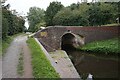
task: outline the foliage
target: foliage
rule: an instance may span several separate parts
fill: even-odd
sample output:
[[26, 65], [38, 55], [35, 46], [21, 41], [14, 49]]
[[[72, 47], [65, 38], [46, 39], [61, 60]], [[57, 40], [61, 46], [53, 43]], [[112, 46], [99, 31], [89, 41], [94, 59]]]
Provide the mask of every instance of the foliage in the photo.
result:
[[59, 11], [57, 13], [54, 17], [53, 20], [53, 24], [56, 25], [71, 26], [98, 26], [106, 24], [116, 23], [116, 18], [117, 18], [119, 13], [118, 12], [118, 4], [114, 3], [109, 3], [109, 2], [107, 3], [101, 2], [98, 2], [94, 3], [78, 3], [76, 4], [74, 3], [69, 6], [64, 8], [65, 9], [62, 9]]
[[120, 11], [119, 6], [120, 2], [93, 2], [89, 3], [85, 2], [79, 3], [79, 2], [77, 3], [73, 3], [69, 6], [65, 7], [60, 3], [62, 2], [53, 1], [53, 3], [52, 1], [48, 7], [47, 7], [46, 11], [43, 10], [39, 8], [35, 7], [31, 7], [29, 10], [28, 17], [29, 24], [30, 28], [29, 26], [29, 31], [35, 32], [39, 30], [41, 26], [52, 26], [56, 25], [67, 26], [99, 26], [109, 24], [117, 23], [117, 20], [115, 20], [119, 17]]
[[[36, 7], [31, 7], [29, 10], [28, 17], [27, 15], [29, 25], [29, 29], [28, 30], [32, 32], [35, 32], [37, 30], [35, 29], [39, 30], [37, 28], [39, 27], [37, 26], [36, 25], [41, 24], [45, 22], [44, 19], [44, 14], [45, 16], [44, 11], [44, 10], [40, 8]], [[39, 26], [40, 27], [42, 25]]]
[[1, 52], [0, 56], [3, 55], [4, 55], [4, 54], [6, 50], [9, 46], [10, 44], [16, 36], [23, 34], [24, 33], [18, 33], [20, 34], [11, 35], [13, 36], [8, 36], [3, 40], [2, 41], [2, 53]]
[[71, 10], [79, 9], [80, 3], [78, 2], [77, 4], [73, 3], [69, 6]]
[[0, 54], [1, 55], [3, 55], [3, 52], [4, 54], [6, 50], [10, 44], [13, 39], [10, 37], [8, 37], [3, 40], [2, 41], [2, 54]]
[[88, 20], [89, 20], [90, 25], [95, 26], [100, 24], [102, 19], [101, 18], [100, 6], [99, 8], [98, 3], [94, 3], [93, 6], [92, 4], [88, 11], [89, 16]]
[[71, 15], [72, 13], [70, 9], [69, 8], [65, 8], [63, 9], [56, 14], [53, 19], [54, 25], [65, 25], [63, 24], [67, 25], [72, 24], [68, 22], [70, 22], [70, 18], [73, 17]]
[[41, 22], [35, 25], [35, 32], [37, 32], [41, 27], [45, 27], [46, 25], [47, 24], [43, 21], [41, 21]]
[[32, 55], [32, 62], [33, 70], [33, 74], [35, 78], [59, 78], [59, 76], [56, 72], [55, 70], [50, 63], [50, 61], [48, 60], [43, 52], [38, 44], [33, 38], [29, 38], [27, 41], [29, 47], [30, 47]]
[[85, 45], [81, 48], [81, 50], [86, 51], [94, 52], [108, 54], [112, 54], [117, 55], [117, 53], [120, 53], [120, 49], [119, 49], [118, 45], [120, 45], [120, 43], [118, 42], [120, 39], [120, 38], [115, 38], [113, 39], [105, 40], [101, 41], [97, 41], [89, 43]]
[[77, 8], [78, 9], [74, 9], [74, 10], [70, 8], [72, 7], [65, 8], [60, 11], [54, 16], [53, 21], [55, 25], [59, 25], [70, 26], [87, 26], [89, 22], [88, 23], [88, 18], [86, 17], [88, 17], [86, 13], [85, 15], [87, 8], [88, 10], [88, 6], [87, 6], [83, 4], [82, 6], [81, 4], [80, 10], [76, 4]]
[[0, 57], [2, 54], [2, 42], [0, 42]]
[[58, 1], [54, 2], [55, 1], [51, 2], [49, 6], [48, 6], [46, 11], [45, 12], [45, 17], [46, 25], [48, 26], [52, 26], [53, 25], [53, 21], [52, 21], [54, 16], [55, 16], [57, 12], [61, 10], [63, 8], [63, 4], [62, 6], [61, 2], [56, 2]]
[[2, 22], [3, 20], [2, 27], [2, 36], [3, 34], [2, 38], [5, 39], [7, 37], [8, 29], [8, 22], [6, 18], [5, 19], [3, 15], [2, 17]]
[[90, 8], [88, 12], [89, 12], [90, 16], [89, 17], [90, 25], [94, 26], [98, 25], [102, 25], [106, 24], [115, 23], [116, 21], [117, 16], [117, 12], [116, 8], [118, 8], [113, 5], [109, 3], [94, 3]]
[[23, 17], [21, 16], [16, 15], [18, 14], [13, 14], [12, 11], [9, 10], [10, 5], [8, 4], [6, 5], [4, 4], [6, 0], [4, 0], [2, 3], [2, 38], [4, 41], [4, 39], [8, 37], [6, 36], [10, 36], [24, 31], [25, 26], [24, 25], [25, 21]]

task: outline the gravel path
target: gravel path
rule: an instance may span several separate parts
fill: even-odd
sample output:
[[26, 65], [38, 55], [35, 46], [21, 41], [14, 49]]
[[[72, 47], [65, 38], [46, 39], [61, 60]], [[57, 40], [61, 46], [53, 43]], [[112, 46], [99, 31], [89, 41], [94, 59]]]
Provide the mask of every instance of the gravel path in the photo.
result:
[[[27, 38], [27, 36], [19, 35], [21, 36], [16, 37], [13, 41], [10, 46], [7, 50], [7, 51], [3, 57], [2, 60], [2, 77], [5, 78], [20, 78], [20, 77], [17, 73], [17, 68], [19, 56], [22, 51], [25, 55], [24, 49], [25, 46], [27, 46], [26, 42]], [[27, 58], [28, 61], [24, 60], [24, 64], [26, 64], [26, 63], [29, 65], [29, 63], [31, 65], [31, 62], [28, 63], [26, 62], [28, 62], [30, 60], [28, 59]], [[32, 72], [32, 68], [30, 66], [30, 69], [29, 69], [30, 71], [28, 72]], [[24, 58], [27, 57], [27, 55], [28, 55], [29, 57], [30, 53], [29, 55], [28, 53], [25, 57], [24, 55]], [[31, 74], [29, 77], [32, 76]], [[26, 52], [28, 52], [27, 50]], [[28, 65], [28, 68], [29, 68], [29, 67]]]

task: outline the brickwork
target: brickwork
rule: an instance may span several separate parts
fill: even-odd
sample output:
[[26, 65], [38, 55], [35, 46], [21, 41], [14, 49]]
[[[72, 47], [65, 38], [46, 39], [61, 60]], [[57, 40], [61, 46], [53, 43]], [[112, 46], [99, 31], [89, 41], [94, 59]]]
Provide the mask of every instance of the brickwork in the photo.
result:
[[38, 38], [38, 39], [46, 49], [47, 51], [51, 51], [60, 49], [61, 48], [60, 43], [61, 45], [61, 38], [65, 32], [67, 32], [69, 29], [72, 33], [76, 34], [81, 35], [85, 37], [85, 43], [88, 43], [93, 41], [102, 40], [108, 39], [116, 37], [118, 37], [118, 35], [120, 32], [119, 33], [120, 28], [119, 26], [115, 26], [109, 27], [110, 26], [96, 27], [82, 27], [76, 26], [78, 27], [74, 26], [75, 27], [71, 26], [54, 26], [52, 27], [53, 26], [49, 27], [43, 30], [39, 31], [35, 34], [35, 37]]

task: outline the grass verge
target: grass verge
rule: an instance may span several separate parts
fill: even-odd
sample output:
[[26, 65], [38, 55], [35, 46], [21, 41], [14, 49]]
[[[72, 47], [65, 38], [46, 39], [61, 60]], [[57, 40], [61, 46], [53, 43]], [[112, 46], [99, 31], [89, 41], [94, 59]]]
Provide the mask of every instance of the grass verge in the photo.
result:
[[45, 55], [38, 44], [35, 40], [34, 38], [29, 38], [27, 41], [29, 48], [31, 49], [32, 59], [33, 74], [34, 77], [37, 78], [59, 78], [59, 75], [58, 74], [52, 66], [50, 62], [46, 57]]
[[2, 53], [0, 53], [0, 57], [2, 54], [3, 56], [5, 52], [7, 48], [8, 48], [10, 44], [13, 40], [13, 39], [19, 35], [22, 35], [24, 33], [18, 33], [20, 34], [16, 34], [12, 36], [8, 36], [6, 39], [2, 40], [2, 46], [0, 46], [1, 47], [3, 48], [1, 48], [2, 50], [1, 49]]
[[24, 71], [23, 64], [23, 53], [20, 53], [20, 55], [17, 67], [17, 73], [21, 76], [23, 76]]
[[0, 57], [2, 54], [2, 40], [0, 38]]
[[84, 51], [94, 52], [107, 54], [118, 55], [119, 52], [120, 54], [120, 48], [117, 46], [120, 45], [119, 41], [120, 39], [120, 38], [115, 38], [113, 39], [105, 40], [92, 42], [85, 45], [81, 48], [80, 49]]
[[119, 26], [120, 24], [114, 23], [113, 24], [109, 24], [103, 25], [101, 26]]
[[2, 56], [4, 52], [5, 53], [6, 50], [9, 46], [13, 39], [13, 38], [8, 36], [6, 39], [2, 40], [2, 54], [1, 54]]

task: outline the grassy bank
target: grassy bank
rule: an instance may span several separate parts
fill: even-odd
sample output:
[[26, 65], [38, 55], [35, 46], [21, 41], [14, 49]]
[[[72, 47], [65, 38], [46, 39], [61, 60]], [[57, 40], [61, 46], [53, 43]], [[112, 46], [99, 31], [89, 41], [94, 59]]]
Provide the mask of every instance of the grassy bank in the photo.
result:
[[2, 52], [0, 55], [3, 55], [8, 47], [9, 47], [10, 43], [12, 42], [14, 38], [18, 36], [23, 34], [24, 33], [20, 33], [12, 36], [8, 36], [6, 39], [2, 40], [2, 46], [1, 45], [0, 47], [2, 47]]
[[13, 37], [9, 37], [9, 35], [6, 39], [2, 40], [2, 54], [5, 53], [6, 50], [9, 46], [13, 39]]
[[2, 54], [2, 40], [0, 40], [0, 57]]
[[48, 60], [43, 52], [38, 44], [34, 39], [35, 38], [29, 38], [27, 41], [28, 45], [31, 50], [32, 58], [33, 73], [33, 76], [36, 78], [59, 78], [58, 72], [57, 74], [55, 70], [50, 63], [50, 61]]
[[120, 24], [114, 23], [115, 24], [111, 24], [101, 25], [102, 26], [120, 26]]
[[120, 40], [120, 38], [115, 38], [113, 39], [105, 40], [92, 42], [85, 45], [81, 48], [81, 50], [89, 52], [94, 52], [98, 53], [109, 54], [118, 55], [119, 52], [120, 54], [120, 48], [118, 48], [118, 45], [120, 45], [120, 43], [117, 41]]

